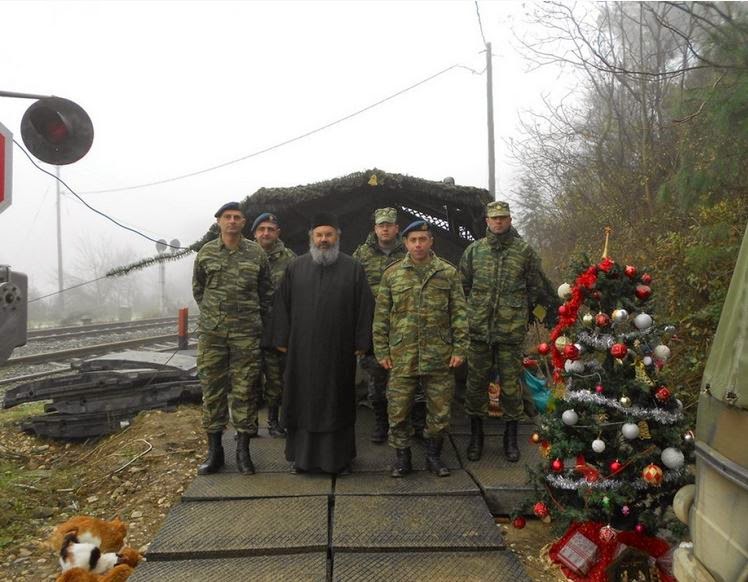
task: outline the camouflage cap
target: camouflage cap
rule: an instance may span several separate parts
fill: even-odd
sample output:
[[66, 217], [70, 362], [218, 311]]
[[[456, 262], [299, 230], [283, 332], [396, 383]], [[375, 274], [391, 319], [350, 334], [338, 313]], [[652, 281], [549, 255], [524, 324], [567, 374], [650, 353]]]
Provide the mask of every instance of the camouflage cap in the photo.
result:
[[486, 212], [487, 216], [491, 218], [500, 217], [507, 217], [511, 216], [509, 204], [503, 201], [494, 201], [487, 204], [486, 208]]
[[389, 223], [396, 223], [397, 219], [397, 210], [394, 208], [389, 207], [385, 208], [379, 208], [374, 211], [374, 224]]
[[421, 231], [430, 231], [430, 225], [427, 221], [423, 220], [416, 220], [408, 225], [403, 231], [402, 234], [403, 238], [407, 238], [407, 237], [410, 232]]

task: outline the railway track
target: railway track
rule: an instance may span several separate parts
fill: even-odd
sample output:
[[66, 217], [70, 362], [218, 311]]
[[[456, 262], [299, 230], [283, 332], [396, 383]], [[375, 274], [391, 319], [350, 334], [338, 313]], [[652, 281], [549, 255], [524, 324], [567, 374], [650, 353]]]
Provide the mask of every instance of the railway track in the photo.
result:
[[29, 330], [27, 333], [27, 342], [38, 341], [68, 339], [78, 337], [87, 337], [93, 335], [102, 335], [126, 332], [166, 326], [172, 324], [176, 325], [176, 318], [172, 317], [155, 318], [126, 322], [118, 322], [102, 323]]

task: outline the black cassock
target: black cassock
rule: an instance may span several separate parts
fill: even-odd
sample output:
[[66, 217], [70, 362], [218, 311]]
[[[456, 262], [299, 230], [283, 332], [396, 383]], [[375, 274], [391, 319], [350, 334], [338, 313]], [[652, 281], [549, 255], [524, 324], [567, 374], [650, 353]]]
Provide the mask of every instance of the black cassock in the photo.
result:
[[374, 301], [362, 265], [350, 256], [342, 253], [334, 264], [327, 266], [316, 264], [308, 253], [292, 261], [288, 266], [275, 296], [272, 322], [272, 346], [288, 348], [284, 379], [282, 419], [287, 430], [286, 457], [299, 469], [308, 471], [317, 470], [333, 473], [343, 470], [356, 455], [355, 436], [356, 403], [355, 398], [356, 351], [366, 352], [370, 348]]

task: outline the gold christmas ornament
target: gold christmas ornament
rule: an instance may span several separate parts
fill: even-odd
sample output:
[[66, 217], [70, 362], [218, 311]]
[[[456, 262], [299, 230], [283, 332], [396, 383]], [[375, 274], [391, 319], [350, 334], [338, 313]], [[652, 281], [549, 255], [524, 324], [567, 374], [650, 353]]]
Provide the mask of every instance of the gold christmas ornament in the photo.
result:
[[566, 345], [570, 344], [571, 342], [569, 338], [565, 336], [559, 336], [555, 341], [555, 346], [557, 350], [562, 351]]
[[649, 427], [646, 421], [642, 420], [638, 424], [640, 432], [639, 433], [639, 438], [642, 439], [647, 440], [652, 438], [649, 429]]
[[623, 407], [628, 408], [632, 406], [632, 402], [630, 398], [629, 397], [624, 395], [619, 400], [619, 402]]
[[635, 366], [635, 379], [649, 387], [654, 386], [654, 382], [652, 381], [647, 373], [645, 364], [644, 364], [643, 360], [638, 360]]

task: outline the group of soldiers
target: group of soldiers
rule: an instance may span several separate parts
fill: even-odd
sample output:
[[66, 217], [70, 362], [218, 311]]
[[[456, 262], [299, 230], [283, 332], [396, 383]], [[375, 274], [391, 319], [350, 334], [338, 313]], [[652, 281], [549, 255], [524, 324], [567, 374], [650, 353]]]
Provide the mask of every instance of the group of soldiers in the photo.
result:
[[[410, 442], [414, 431], [425, 440], [427, 468], [439, 477], [450, 474], [440, 455], [450, 421], [455, 388], [455, 370], [467, 360], [467, 386], [464, 408], [470, 420], [471, 436], [466, 455], [472, 461], [480, 459], [484, 443], [483, 420], [488, 414], [488, 382], [496, 374], [501, 382], [501, 405], [505, 424], [503, 447], [507, 461], [518, 462], [517, 425], [523, 414], [535, 414], [522, 397], [522, 347], [532, 307], [541, 303], [554, 310], [537, 254], [513, 229], [509, 204], [495, 200], [486, 206], [486, 236], [470, 244], [456, 267], [433, 252], [434, 237], [429, 223], [420, 219], [400, 232], [394, 207], [375, 210], [373, 230], [352, 256], [362, 264], [375, 301], [372, 349], [359, 360], [368, 377], [368, 397], [376, 419], [370, 440], [381, 444], [387, 439], [396, 452], [391, 475], [400, 478], [412, 470]], [[225, 462], [221, 438], [230, 417], [237, 434], [237, 468], [244, 475], [255, 472], [249, 451], [249, 438], [257, 433], [257, 409], [260, 392], [268, 406], [268, 428], [271, 436], [284, 437], [278, 414], [282, 398], [284, 354], [263, 343], [263, 328], [267, 328], [273, 294], [295, 254], [283, 245], [278, 217], [268, 212], [260, 214], [250, 227], [256, 243], [241, 236], [246, 221], [238, 202], [224, 204], [215, 215], [220, 236], [203, 246], [194, 262], [193, 293], [201, 311], [197, 369], [203, 386], [203, 426], [208, 434], [208, 458], [198, 469], [198, 474], [216, 473]]]

